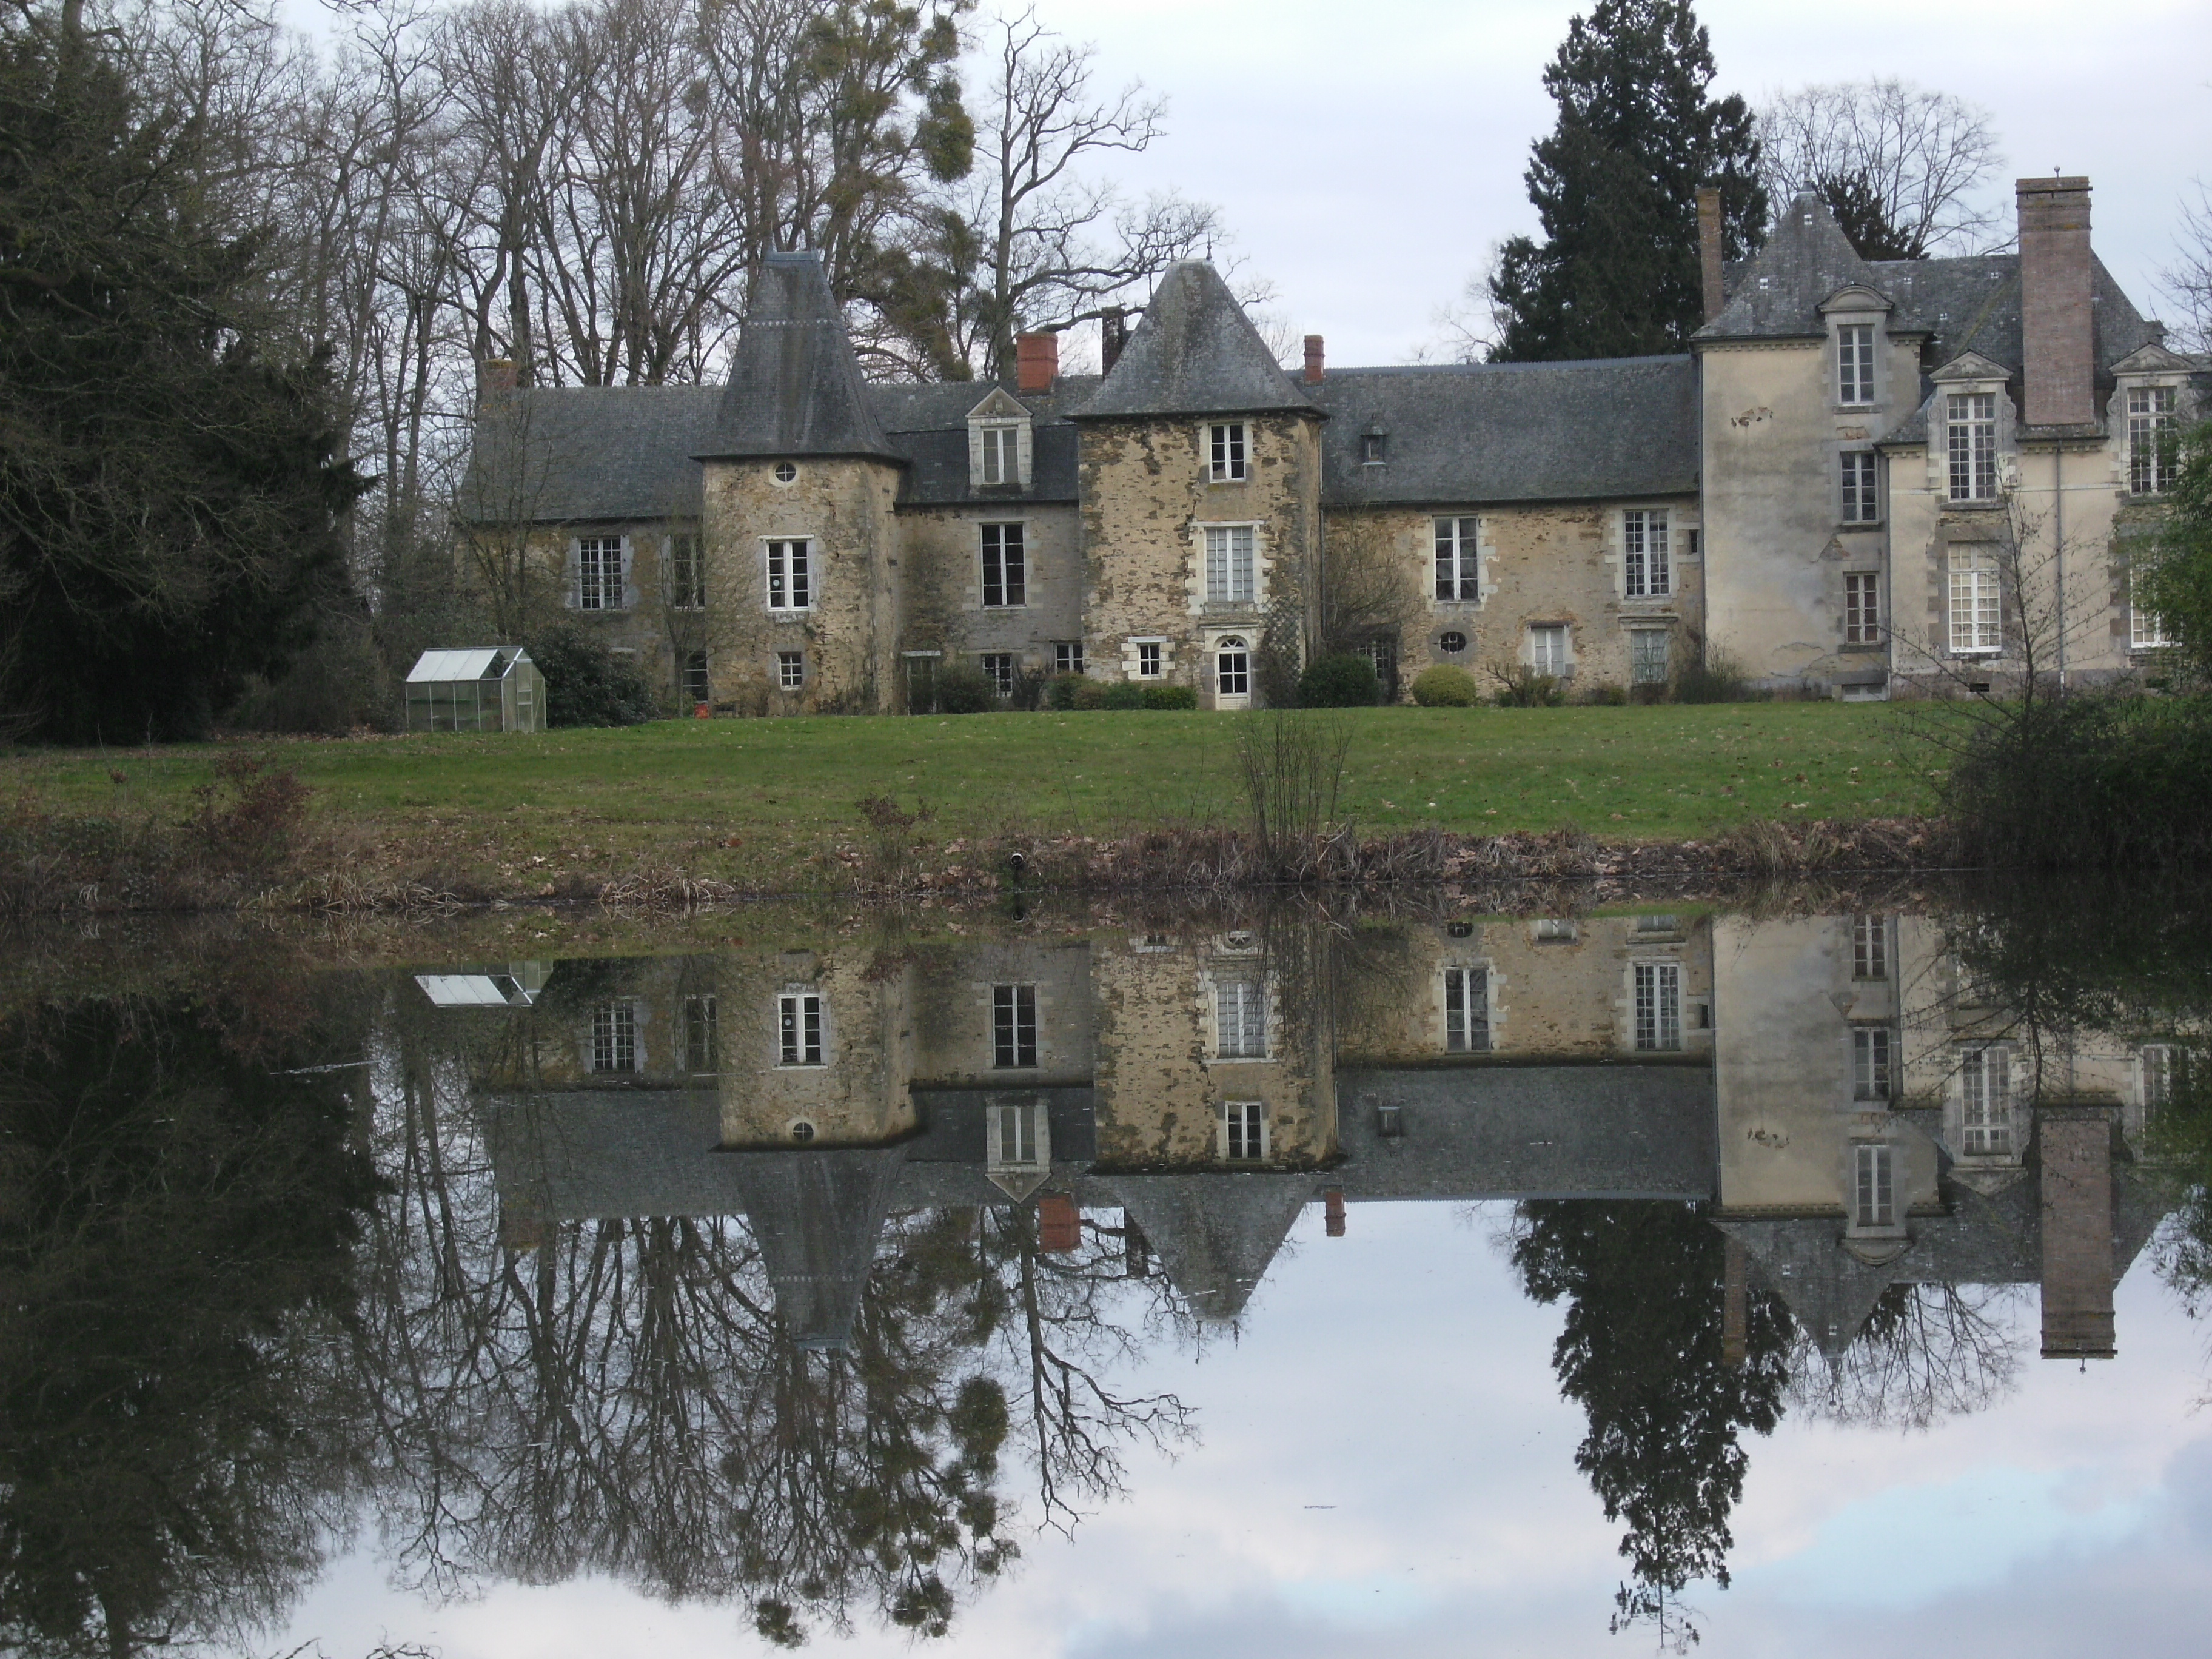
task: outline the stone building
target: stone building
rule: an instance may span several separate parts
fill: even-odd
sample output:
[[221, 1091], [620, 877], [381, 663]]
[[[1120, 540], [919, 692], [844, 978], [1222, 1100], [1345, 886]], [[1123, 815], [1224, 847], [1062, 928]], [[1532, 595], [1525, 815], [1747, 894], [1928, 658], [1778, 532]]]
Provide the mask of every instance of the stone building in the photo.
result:
[[474, 580], [559, 594], [577, 621], [636, 657], [673, 704], [763, 713], [928, 709], [947, 664], [971, 663], [1006, 696], [1054, 673], [1194, 688], [1203, 708], [1250, 707], [1323, 647], [1364, 652], [1396, 696], [1429, 663], [1553, 674], [1576, 690], [1658, 683], [1719, 649], [1764, 685], [1859, 697], [2036, 672], [2107, 678], [2142, 664], [2165, 643], [2158, 620], [2131, 603], [2129, 549], [2172, 482], [2172, 435], [2201, 410], [2209, 364], [2167, 349], [2093, 253], [2085, 179], [2021, 180], [2018, 253], [1913, 261], [1863, 261], [1815, 197], [1789, 204], [1756, 258], [1723, 270], [1715, 216], [1705, 231], [1707, 320], [1684, 356], [1547, 364], [1331, 368], [1315, 335], [1300, 370], [1282, 369], [1211, 265], [1190, 260], [1167, 270], [1132, 333], [1109, 318], [1101, 377], [1060, 374], [1057, 335], [1023, 336], [1013, 381], [883, 386], [865, 381], [817, 256], [776, 253], [757, 275], [726, 387], [514, 389], [512, 367], [490, 364], [459, 529]]

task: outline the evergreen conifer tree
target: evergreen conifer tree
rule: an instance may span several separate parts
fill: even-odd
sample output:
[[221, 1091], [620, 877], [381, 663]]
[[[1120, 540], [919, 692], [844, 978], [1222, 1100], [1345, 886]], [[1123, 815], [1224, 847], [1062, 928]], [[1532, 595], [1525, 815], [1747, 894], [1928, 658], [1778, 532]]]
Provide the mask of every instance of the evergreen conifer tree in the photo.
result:
[[1726, 253], [1739, 258], [1762, 240], [1766, 212], [1753, 114], [1741, 97], [1707, 98], [1715, 69], [1706, 35], [1688, 0], [1600, 0], [1587, 18], [1577, 16], [1543, 80], [1559, 110], [1555, 131], [1537, 143], [1525, 178], [1546, 236], [1542, 243], [1521, 236], [1504, 244], [1490, 295], [1503, 325], [1492, 361], [1535, 361], [1642, 355], [1676, 350], [1702, 320], [1695, 192], [1705, 185], [1721, 188]]

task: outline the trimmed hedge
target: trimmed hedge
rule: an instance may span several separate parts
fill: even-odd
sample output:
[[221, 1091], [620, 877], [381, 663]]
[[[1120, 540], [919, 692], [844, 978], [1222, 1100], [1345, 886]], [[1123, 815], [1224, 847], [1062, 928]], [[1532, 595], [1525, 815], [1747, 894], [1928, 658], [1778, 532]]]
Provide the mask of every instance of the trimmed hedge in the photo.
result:
[[1480, 691], [1472, 676], [1461, 667], [1439, 663], [1425, 669], [1414, 678], [1411, 689], [1414, 702], [1420, 706], [1463, 708], [1477, 706], [1480, 700]]
[[1351, 653], [1331, 653], [1319, 658], [1304, 671], [1298, 682], [1299, 705], [1310, 708], [1373, 706], [1379, 701], [1380, 687], [1372, 663], [1365, 657]]

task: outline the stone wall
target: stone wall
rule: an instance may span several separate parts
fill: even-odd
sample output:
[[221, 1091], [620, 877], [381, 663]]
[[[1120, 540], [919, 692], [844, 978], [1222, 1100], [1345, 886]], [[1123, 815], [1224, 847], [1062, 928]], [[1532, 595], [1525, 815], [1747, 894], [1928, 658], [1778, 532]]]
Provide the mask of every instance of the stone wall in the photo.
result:
[[[1030, 672], [1050, 673], [1054, 665], [1054, 642], [1084, 639], [1084, 568], [1077, 508], [1067, 504], [1031, 505], [1017, 501], [988, 507], [902, 507], [896, 519], [906, 603], [900, 643], [902, 649], [942, 649], [950, 657], [972, 657], [981, 652], [1015, 652]], [[1024, 526], [1027, 600], [1023, 606], [987, 608], [982, 605], [981, 525], [1018, 521]]]

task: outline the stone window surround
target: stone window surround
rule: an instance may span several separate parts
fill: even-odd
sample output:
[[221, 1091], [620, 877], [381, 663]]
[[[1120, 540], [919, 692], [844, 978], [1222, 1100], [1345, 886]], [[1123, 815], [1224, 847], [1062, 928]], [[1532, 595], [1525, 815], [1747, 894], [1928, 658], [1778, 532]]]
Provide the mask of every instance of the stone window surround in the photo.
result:
[[[1928, 491], [1943, 511], [1972, 513], [2003, 508], [2018, 483], [2017, 412], [2002, 380], [1993, 376], [1944, 379], [1940, 370], [1930, 398], [1923, 407], [1927, 434], [1925, 447]], [[1957, 499], [1950, 495], [1948, 445], [1948, 398], [1952, 394], [1989, 393], [1995, 397], [1996, 461], [1996, 493], [1990, 498]]]
[[[578, 1048], [580, 1069], [587, 1075], [643, 1075], [651, 1063], [647, 1040], [651, 1011], [644, 998], [633, 995], [611, 997], [595, 1004], [580, 1027]], [[614, 1013], [617, 1009], [627, 1014], [627, 1028], [622, 1034], [628, 1045], [629, 1066], [599, 1066], [596, 1051], [600, 1015]]]
[[[663, 533], [660, 543], [663, 574], [671, 610], [700, 613], [708, 609], [707, 596], [708, 560], [705, 538], [697, 528], [671, 528]], [[678, 580], [687, 564], [690, 579], [688, 592], [683, 591]], [[678, 558], [678, 544], [689, 541], [689, 559]]]
[[[1121, 643], [1121, 658], [1124, 679], [1134, 682], [1170, 683], [1175, 658], [1175, 642], [1170, 636], [1156, 635], [1131, 635], [1124, 636]], [[1146, 645], [1159, 647], [1160, 672], [1155, 676], [1140, 674], [1139, 647]]]
[[1232, 1109], [1258, 1108], [1259, 1144], [1256, 1158], [1249, 1154], [1237, 1162], [1266, 1162], [1272, 1154], [1272, 1115], [1264, 1101], [1247, 1100], [1224, 1101], [1217, 1106], [1214, 1114], [1216, 1130], [1216, 1157], [1223, 1162], [1230, 1162], [1229, 1116]]
[[[1575, 625], [1571, 619], [1563, 617], [1540, 617], [1526, 621], [1522, 626], [1519, 656], [1522, 664], [1538, 672], [1556, 672], [1562, 679], [1573, 675], [1578, 659], [1575, 638]], [[1564, 635], [1565, 654], [1556, 671], [1539, 664], [1535, 653], [1535, 637], [1539, 629], [1559, 629]]]
[[[1028, 595], [1035, 578], [1036, 526], [1028, 517], [997, 514], [974, 520], [973, 555], [970, 567], [973, 580], [966, 597], [969, 608], [979, 611], [1017, 611], [1029, 609]], [[984, 532], [986, 526], [1015, 525], [1020, 528], [1024, 599], [1018, 604], [984, 605], [982, 576]]]
[[[1024, 490], [1031, 487], [1034, 463], [1033, 416], [1028, 410], [1002, 388], [995, 388], [968, 415], [969, 484], [972, 489], [995, 490]], [[984, 477], [984, 429], [1011, 431], [1015, 434], [1016, 476], [987, 483]]]
[[[1862, 416], [1885, 405], [1891, 386], [1887, 349], [1891, 342], [1886, 323], [1893, 307], [1891, 301], [1874, 289], [1854, 283], [1832, 295], [1820, 306], [1826, 332], [1822, 352], [1824, 399], [1834, 414]], [[1847, 326], [1872, 326], [1872, 397], [1866, 402], [1844, 403], [1840, 371], [1841, 330]]]
[[[1508, 1009], [1503, 995], [1508, 979], [1488, 956], [1453, 952], [1446, 955], [1438, 963], [1433, 980], [1432, 1034], [1435, 1048], [1438, 1053], [1495, 1052], [1501, 1047], [1499, 1040]], [[1480, 969], [1486, 976], [1485, 994], [1487, 1018], [1488, 1048], [1481, 1050], [1449, 1050], [1444, 977], [1446, 969]]]
[[[1229, 622], [1205, 627], [1200, 631], [1199, 670], [1200, 679], [1218, 701], [1222, 695], [1214, 683], [1217, 672], [1216, 665], [1221, 641], [1231, 637], [1243, 640], [1249, 663], [1248, 674], [1256, 679], [1258, 669], [1257, 659], [1261, 632], [1250, 626]], [[1235, 700], [1225, 707], [1242, 708], [1251, 706], [1254, 693], [1249, 690], [1242, 694], [1230, 694]]]
[[[762, 610], [773, 620], [805, 621], [820, 605], [822, 580], [821, 538], [807, 532], [789, 532], [759, 536], [757, 539]], [[775, 606], [769, 604], [769, 549], [771, 543], [803, 543], [806, 550], [807, 597], [805, 605]]]
[[[1946, 538], [1942, 546], [1937, 579], [1942, 637], [1939, 655], [1942, 659], [1992, 663], [2007, 653], [2014, 614], [2007, 593], [2001, 544], [1992, 538], [1964, 537], [1954, 539]], [[1954, 561], [1963, 553], [1965, 556], [1989, 559], [1997, 591], [1997, 644], [1989, 647], [1962, 649], [1954, 647]]]
[[[567, 545], [568, 573], [567, 608], [573, 611], [602, 614], [629, 611], [634, 609], [635, 586], [635, 538], [628, 533], [601, 533], [569, 536]], [[611, 541], [617, 543], [618, 589], [614, 604], [603, 603], [587, 606], [582, 603], [581, 575], [583, 544], [588, 541], [599, 546]]]
[[[1426, 519], [1425, 539], [1421, 554], [1422, 590], [1427, 596], [1430, 611], [1470, 617], [1485, 609], [1497, 588], [1492, 568], [1498, 556], [1493, 536], [1493, 516], [1472, 508], [1462, 510], [1445, 508], [1431, 512]], [[1477, 521], [1475, 552], [1477, 572], [1477, 596], [1474, 599], [1436, 598], [1434, 546], [1435, 526], [1439, 520], [1474, 518]]]
[[[1605, 542], [1602, 556], [1609, 567], [1613, 595], [1623, 606], [1668, 608], [1684, 596], [1687, 580], [1683, 567], [1698, 563], [1701, 558], [1701, 514], [1694, 506], [1686, 508], [1675, 500], [1631, 500], [1607, 507], [1603, 517]], [[1666, 593], [1630, 597], [1626, 593], [1626, 514], [1632, 511], [1665, 513], [1668, 531], [1669, 587]], [[1569, 662], [1574, 659], [1571, 643]]]
[[[1622, 965], [1614, 1008], [1620, 1051], [1623, 1054], [1686, 1053], [1701, 1045], [1709, 1045], [1714, 1037], [1711, 992], [1692, 993], [1687, 963], [1680, 957], [1681, 942], [1659, 943], [1656, 950], [1651, 940], [1638, 938]], [[1672, 963], [1678, 969], [1680, 1048], [1673, 1050], [1638, 1050], [1636, 1042], [1636, 969]]]
[[[1189, 522], [1186, 541], [1188, 561], [1186, 572], [1188, 613], [1194, 617], [1231, 612], [1241, 617], [1263, 613], [1268, 603], [1273, 559], [1267, 520], [1193, 520]], [[1212, 601], [1206, 598], [1206, 532], [1208, 529], [1249, 528], [1254, 536], [1254, 593], [1249, 600]]]
[[[1202, 482], [1210, 486], [1249, 483], [1253, 476], [1252, 424], [1243, 418], [1201, 422], [1200, 438], [1200, 471]], [[1228, 434], [1224, 443], [1227, 456], [1220, 465], [1224, 470], [1217, 471], [1212, 453], [1214, 434], [1218, 430]]]
[[2185, 371], [2161, 371], [2129, 374], [2116, 377], [2115, 389], [2106, 408], [2106, 425], [2110, 438], [2115, 485], [2121, 496], [2130, 501], [2158, 500], [2159, 496], [2136, 494], [2130, 489], [2131, 442], [2130, 431], [2129, 396], [2130, 392], [2165, 388], [2175, 391], [2175, 431], [2186, 432], [2197, 417], [2189, 376]]
[[[823, 1070], [832, 1065], [836, 1055], [835, 1036], [830, 1000], [817, 983], [793, 981], [780, 985], [771, 1000], [769, 1043], [771, 1067], [777, 1070]], [[781, 1023], [786, 1000], [810, 997], [815, 999], [821, 1057], [818, 1061], [799, 1060], [787, 1062], [783, 1058]]]
[[[987, 1132], [986, 1167], [988, 1172], [1015, 1172], [1042, 1171], [1048, 1168], [1051, 1161], [1048, 1108], [1043, 1100], [993, 1098], [987, 1103], [985, 1118]], [[1032, 1158], [1027, 1160], [1011, 1159], [1004, 1143], [1003, 1113], [1009, 1110], [1030, 1115]]]
[[[1854, 1238], [1901, 1239], [1905, 1236], [1906, 1206], [1898, 1193], [1899, 1158], [1898, 1144], [1872, 1126], [1854, 1131], [1844, 1146], [1846, 1233]], [[1888, 1220], [1863, 1219], [1857, 1196], [1862, 1153], [1871, 1155], [1872, 1168], [1880, 1170], [1877, 1178], [1887, 1189]]]
[[[1201, 967], [1198, 976], [1197, 1005], [1205, 1044], [1205, 1063], [1208, 1066], [1237, 1066], [1278, 1064], [1281, 1054], [1282, 1006], [1273, 976], [1266, 972], [1256, 957], [1242, 958], [1231, 957]], [[1223, 1055], [1218, 1024], [1218, 986], [1222, 980], [1259, 984], [1263, 1006], [1261, 1024], [1263, 1052], [1258, 1055]]]
[[[1878, 448], [1869, 441], [1840, 439], [1830, 447], [1836, 459], [1829, 468], [1832, 516], [1839, 531], [1862, 532], [1881, 528], [1887, 521], [1886, 471], [1881, 463]], [[1874, 513], [1870, 518], [1845, 519], [1843, 499], [1844, 456], [1866, 453], [1875, 458], [1873, 471]]]

